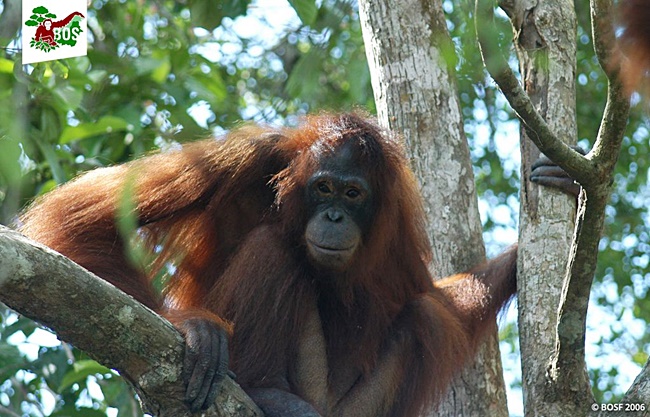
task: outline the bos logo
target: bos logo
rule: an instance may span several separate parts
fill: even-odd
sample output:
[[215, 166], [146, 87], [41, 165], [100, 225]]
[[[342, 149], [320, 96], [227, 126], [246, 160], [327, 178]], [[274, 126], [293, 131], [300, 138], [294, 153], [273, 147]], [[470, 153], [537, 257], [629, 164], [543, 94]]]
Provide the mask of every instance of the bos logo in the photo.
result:
[[86, 23], [87, 7], [86, 0], [81, 1], [51, 2], [53, 4], [42, 4], [43, 0], [38, 4], [33, 0], [23, 0], [23, 64], [87, 55], [87, 49]]

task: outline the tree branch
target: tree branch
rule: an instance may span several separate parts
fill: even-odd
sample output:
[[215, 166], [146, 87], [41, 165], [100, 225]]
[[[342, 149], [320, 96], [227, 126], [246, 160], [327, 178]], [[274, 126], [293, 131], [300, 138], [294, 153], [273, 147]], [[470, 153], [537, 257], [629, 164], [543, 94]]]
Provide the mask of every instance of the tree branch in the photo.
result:
[[615, 36], [613, 28], [613, 21], [614, 12], [611, 0], [590, 0], [590, 12], [592, 24], [592, 37], [594, 46], [594, 50], [601, 66], [610, 80], [614, 80], [618, 78], [618, 68], [611, 59], [612, 49], [615, 44]]
[[523, 124], [530, 138], [541, 151], [583, 186], [591, 181], [590, 174], [593, 170], [593, 164], [588, 158], [581, 155], [554, 134], [544, 119], [536, 110], [530, 99], [499, 49], [497, 43], [499, 38], [494, 23], [494, 17], [493, 2], [489, 0], [476, 0], [475, 23], [482, 58], [488, 71], [501, 90], [511, 106]]
[[[5, 227], [0, 226], [0, 300], [18, 312], [39, 322], [56, 332], [60, 337], [85, 351], [99, 362], [120, 372], [138, 393], [144, 409], [155, 416], [189, 417], [191, 413], [183, 400], [185, 386], [180, 378], [185, 341], [171, 324], [112, 285], [95, 276], [65, 257]], [[214, 406], [204, 413], [205, 417], [260, 416], [264, 415], [234, 381], [226, 376]]]
[[615, 14], [612, 0], [590, 0], [592, 25], [592, 34], [595, 52], [600, 64], [608, 79], [607, 101], [597, 138], [592, 151], [594, 164], [600, 171], [599, 184], [609, 180], [617, 160], [623, 136], [627, 123], [629, 111], [629, 98], [623, 87], [619, 77], [620, 71], [620, 60], [612, 60], [612, 52], [616, 43], [612, 19]]
[[[614, 68], [608, 68], [608, 51], [612, 50], [614, 39], [611, 22], [607, 25], [606, 20], [613, 15], [611, 0], [592, 0], [592, 22], [596, 53], [608, 79], [607, 101], [596, 141], [590, 155], [594, 164], [593, 179], [581, 196], [581, 211], [578, 216], [569, 267], [564, 282], [562, 299], [558, 311], [557, 355], [552, 363], [551, 374], [557, 369], [578, 371], [578, 367], [583, 367], [583, 362], [576, 362], [576, 352], [584, 352], [587, 306], [592, 283], [597, 264], [598, 248], [604, 225], [606, 205], [610, 195], [614, 169], [620, 149], [627, 121], [629, 109], [629, 100], [618, 78], [618, 71]], [[570, 389], [571, 381], [565, 380], [566, 390]]]

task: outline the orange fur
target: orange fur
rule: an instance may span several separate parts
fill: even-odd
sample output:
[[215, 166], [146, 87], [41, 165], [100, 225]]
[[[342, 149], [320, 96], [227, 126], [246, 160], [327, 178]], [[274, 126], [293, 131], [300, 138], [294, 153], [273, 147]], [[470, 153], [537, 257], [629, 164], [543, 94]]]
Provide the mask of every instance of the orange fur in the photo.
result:
[[621, 77], [628, 91], [639, 90], [647, 95], [650, 86], [649, 81], [650, 61], [650, 2], [646, 0], [621, 0], [618, 7], [618, 24], [624, 29], [618, 40], [618, 52], [616, 61], [621, 67]]
[[[179, 327], [190, 318], [210, 319], [231, 331], [231, 366], [245, 389], [272, 387], [305, 396], [323, 416], [413, 416], [438, 401], [452, 376], [470, 357], [498, 310], [515, 293], [515, 249], [483, 266], [434, 285], [427, 270], [431, 252], [425, 228], [425, 217], [416, 182], [398, 140], [361, 116], [352, 114], [311, 116], [298, 129], [240, 128], [221, 140], [208, 140], [188, 145], [182, 150], [150, 156], [126, 165], [89, 172], [37, 201], [24, 216], [24, 233], [56, 249], [166, 315]], [[378, 198], [373, 224], [351, 266], [331, 283], [310, 265], [305, 252], [303, 236], [308, 214], [304, 206], [306, 183], [318, 167], [319, 160], [350, 141], [363, 150], [359, 163]], [[135, 184], [134, 195], [141, 236], [158, 258], [148, 267], [131, 265], [124, 253], [126, 245], [115, 224], [116, 208], [130, 179]], [[172, 271], [161, 299], [147, 283], [157, 272]]]

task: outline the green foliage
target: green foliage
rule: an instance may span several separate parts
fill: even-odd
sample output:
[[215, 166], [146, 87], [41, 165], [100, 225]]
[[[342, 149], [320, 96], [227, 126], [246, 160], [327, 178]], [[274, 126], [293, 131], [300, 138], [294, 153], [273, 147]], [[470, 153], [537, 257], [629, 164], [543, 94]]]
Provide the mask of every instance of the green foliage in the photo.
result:
[[212, 2], [200, 0], [188, 1], [191, 13], [191, 21], [193, 26], [200, 27], [211, 30], [219, 26], [224, 18], [233, 18], [245, 14], [250, 1], [234, 0], [227, 0], [216, 2]]
[[313, 24], [317, 16], [318, 10], [315, 0], [289, 0], [289, 2], [296, 12], [304, 25], [309, 25]]
[[[34, 416], [107, 416], [108, 407], [118, 408], [121, 415], [142, 415], [136, 400], [123, 381], [121, 377], [67, 345], [48, 342], [36, 350], [29, 346], [35, 346], [33, 340], [43, 343], [45, 330], [39, 328], [30, 320], [17, 316], [5, 308], [0, 308], [0, 315], [0, 377], [0, 409], [3, 416], [12, 411], [15, 415]], [[100, 392], [103, 398], [97, 398]]]
[[59, 141], [60, 144], [66, 144], [72, 141], [81, 140], [98, 136], [109, 133], [118, 132], [126, 132], [134, 128], [125, 120], [121, 118], [113, 116], [105, 116], [93, 123], [81, 123], [76, 126], [66, 126], [61, 134]]
[[93, 376], [97, 374], [110, 374], [111, 372], [109, 369], [92, 360], [85, 359], [74, 362], [71, 369], [63, 375], [58, 387], [57, 392], [61, 393], [64, 392], [75, 384], [84, 383], [89, 376]]
[[348, 110], [358, 105], [374, 112], [374, 102], [370, 85], [370, 77], [361, 35], [361, 30], [356, 11], [348, 1], [335, 1], [330, 5], [325, 3], [319, 10], [315, 21], [311, 26], [314, 32], [308, 36], [288, 37], [286, 43], [282, 43], [279, 48], [295, 48], [296, 52], [285, 59], [285, 66], [289, 75], [284, 88], [284, 93], [289, 96], [298, 97], [310, 97], [309, 104], [312, 109], [322, 108], [336, 110]]

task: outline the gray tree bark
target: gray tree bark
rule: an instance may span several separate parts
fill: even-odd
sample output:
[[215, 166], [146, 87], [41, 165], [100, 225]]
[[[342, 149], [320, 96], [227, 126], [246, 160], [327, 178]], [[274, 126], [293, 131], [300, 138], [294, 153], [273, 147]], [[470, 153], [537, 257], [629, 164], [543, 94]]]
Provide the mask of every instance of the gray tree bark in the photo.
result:
[[[518, 269], [518, 293], [520, 346], [522, 359], [522, 385], [526, 417], [560, 415], [561, 410], [566, 410], [566, 401], [549, 401], [549, 385], [546, 378], [549, 359], [554, 353], [557, 322], [557, 309], [560, 302], [562, 287], [573, 236], [576, 207], [575, 199], [551, 188], [539, 186], [529, 181], [531, 165], [540, 155], [538, 148], [532, 143], [526, 130], [521, 127], [521, 179], [522, 177]], [[507, 9], [515, 31], [515, 46], [525, 89], [539, 114], [546, 120], [551, 131], [569, 145], [577, 142], [577, 128], [575, 104], [576, 54], [576, 19], [573, 1], [561, 0], [534, 2], [516, 0]], [[581, 373], [575, 381], [575, 388], [582, 396], [591, 392], [584, 364]]]
[[[403, 133], [416, 176], [419, 180], [426, 207], [433, 250], [432, 274], [439, 277], [466, 270], [485, 259], [485, 254], [472, 168], [461, 114], [453, 68], [445, 61], [444, 56], [453, 51], [440, 1], [406, 0], [362, 0], [359, 4], [362, 26], [379, 120], [386, 128]], [[495, 332], [482, 349], [474, 364], [468, 367], [454, 382], [446, 398], [434, 414], [442, 416], [508, 416], [497, 337]]]

